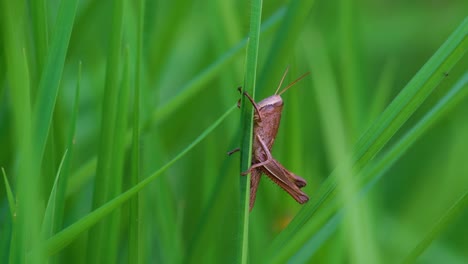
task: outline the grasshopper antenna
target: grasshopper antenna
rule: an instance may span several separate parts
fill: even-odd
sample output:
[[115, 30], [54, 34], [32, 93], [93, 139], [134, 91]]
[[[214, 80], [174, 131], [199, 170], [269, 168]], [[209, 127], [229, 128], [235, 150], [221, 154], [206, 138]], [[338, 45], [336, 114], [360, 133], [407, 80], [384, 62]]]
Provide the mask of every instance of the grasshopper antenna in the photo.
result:
[[278, 94], [279, 95], [281, 95], [283, 93], [299, 81], [305, 77], [309, 74], [311, 73], [309, 72], [307, 72], [301, 76], [291, 83]]
[[285, 77], [289, 70], [289, 66], [288, 66], [285, 71], [282, 78], [276, 91], [275, 90], [275, 95], [276, 95], [282, 84], [285, 78]]

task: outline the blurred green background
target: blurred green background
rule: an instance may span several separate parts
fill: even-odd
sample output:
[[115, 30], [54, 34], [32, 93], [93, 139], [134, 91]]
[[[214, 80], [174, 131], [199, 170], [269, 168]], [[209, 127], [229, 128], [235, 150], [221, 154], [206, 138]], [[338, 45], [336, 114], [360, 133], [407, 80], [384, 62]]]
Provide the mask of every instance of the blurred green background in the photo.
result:
[[[236, 88], [243, 85], [246, 37], [249, 27], [250, 1], [100, 1], [50, 0], [16, 1], [0, 0], [0, 164], [5, 173], [0, 185], [0, 262], [43, 262], [44, 258], [53, 263], [138, 263], [174, 263], [206, 263], [237, 262], [240, 218], [239, 154], [227, 157], [226, 152], [240, 145], [240, 110], [234, 109], [206, 138], [139, 192], [138, 200], [127, 201], [105, 217], [89, 213], [164, 166], [241, 98]], [[369, 185], [360, 185], [351, 178], [339, 183], [361, 190], [361, 199], [327, 217], [312, 235], [296, 243], [286, 259], [293, 263], [400, 263], [428, 235], [427, 247], [417, 258], [416, 263], [468, 263], [468, 213], [466, 199], [468, 184], [468, 117], [466, 40], [467, 1], [304, 1], [263, 1], [256, 95], [257, 101], [273, 94], [286, 67], [291, 66], [285, 84], [308, 71], [312, 73], [284, 94], [283, 116], [273, 154], [287, 168], [306, 179], [308, 184], [303, 190], [312, 197], [311, 203], [322, 197], [319, 190], [333, 170], [344, 163], [356, 142], [435, 52], [461, 24], [464, 39], [461, 58], [424, 102], [383, 149], [383, 153], [405, 135], [462, 79], [463, 95], [389, 168], [381, 171]], [[249, 223], [249, 262], [258, 263], [269, 258], [272, 242], [302, 208], [289, 195], [263, 176]], [[86, 216], [97, 221], [97, 225], [78, 222], [78, 232], [61, 237], [53, 236]], [[139, 109], [139, 147], [136, 152], [132, 140], [136, 109]], [[46, 253], [34, 256], [37, 245], [47, 245]], [[140, 94], [139, 104], [134, 101], [136, 89]], [[139, 156], [139, 171], [135, 170], [137, 152]], [[52, 188], [59, 172], [56, 190]], [[448, 211], [454, 205], [457, 212]], [[6, 192], [11, 187], [12, 197]]]

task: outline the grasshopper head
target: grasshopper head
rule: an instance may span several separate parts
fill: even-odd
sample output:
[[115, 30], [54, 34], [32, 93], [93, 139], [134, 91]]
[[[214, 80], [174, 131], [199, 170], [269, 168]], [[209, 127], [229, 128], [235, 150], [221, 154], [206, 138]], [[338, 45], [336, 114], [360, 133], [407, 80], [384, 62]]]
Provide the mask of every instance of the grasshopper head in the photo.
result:
[[273, 95], [264, 99], [258, 103], [259, 108], [263, 108], [268, 106], [277, 107], [281, 106], [283, 105], [283, 101], [280, 95]]

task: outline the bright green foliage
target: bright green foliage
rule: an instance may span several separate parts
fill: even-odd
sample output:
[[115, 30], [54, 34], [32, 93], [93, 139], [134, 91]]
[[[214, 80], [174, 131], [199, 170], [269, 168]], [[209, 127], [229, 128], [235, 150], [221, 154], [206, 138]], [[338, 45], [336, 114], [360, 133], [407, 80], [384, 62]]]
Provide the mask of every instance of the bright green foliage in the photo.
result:
[[[467, 2], [460, 0], [438, 1], [329, 1], [182, 1], [129, 0], [107, 1], [4, 1], [0, 1], [0, 165], [3, 177], [0, 186], [0, 263], [93, 263], [287, 263], [467, 263], [468, 121], [468, 33]], [[286, 66], [290, 68], [285, 84], [310, 70], [311, 74], [284, 94], [283, 118], [272, 155], [290, 170], [306, 179], [310, 201], [302, 207], [264, 176], [259, 186], [255, 208], [248, 214], [249, 178], [239, 174], [250, 166], [252, 107], [243, 97], [240, 110], [235, 106], [240, 97], [236, 87], [241, 86], [259, 101], [273, 93]], [[225, 152], [241, 146], [241, 153], [228, 157]]]

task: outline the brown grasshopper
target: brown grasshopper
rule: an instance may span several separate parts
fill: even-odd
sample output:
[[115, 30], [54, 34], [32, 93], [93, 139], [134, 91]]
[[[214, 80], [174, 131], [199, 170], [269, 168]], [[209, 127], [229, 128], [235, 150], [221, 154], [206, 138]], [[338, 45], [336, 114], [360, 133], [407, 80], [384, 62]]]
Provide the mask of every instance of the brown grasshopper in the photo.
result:
[[[277, 134], [280, 122], [283, 105], [281, 94], [310, 73], [307, 73], [301, 76], [290, 84], [278, 94], [280, 88], [289, 69], [287, 68], [274, 95], [264, 99], [257, 104], [249, 94], [244, 91], [243, 93], [249, 100], [252, 104], [255, 110], [254, 117], [253, 140], [252, 161], [252, 165], [247, 171], [242, 173], [243, 176], [251, 172], [250, 197], [250, 201], [249, 206], [251, 211], [254, 205], [258, 186], [262, 173], [266, 174], [271, 180], [277, 184], [292, 196], [298, 203], [302, 204], [308, 201], [309, 197], [300, 189], [306, 185], [306, 181], [302, 178], [289, 171], [276, 160], [272, 157], [271, 152], [272, 147]], [[239, 150], [239, 148], [228, 153], [229, 155]], [[239, 91], [242, 92], [241, 87], [239, 87]]]

